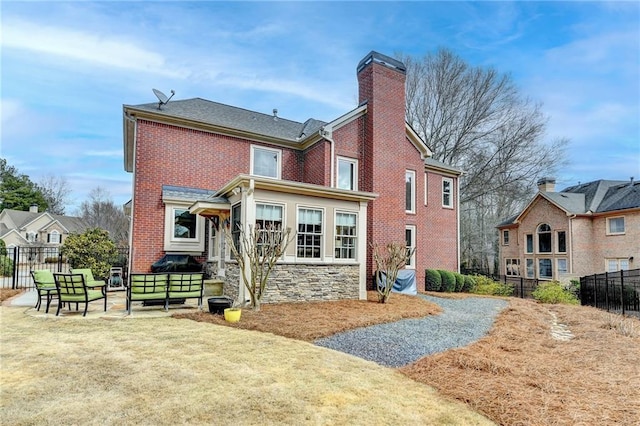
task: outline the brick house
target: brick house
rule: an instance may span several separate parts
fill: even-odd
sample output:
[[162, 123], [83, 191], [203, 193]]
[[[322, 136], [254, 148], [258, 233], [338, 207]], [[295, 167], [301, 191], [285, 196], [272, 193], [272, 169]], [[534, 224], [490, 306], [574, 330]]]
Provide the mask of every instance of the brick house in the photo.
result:
[[638, 268], [640, 254], [640, 184], [633, 181], [621, 181], [599, 180], [570, 187], [555, 193], [555, 179], [543, 178], [538, 183], [538, 192], [522, 212], [499, 225], [500, 257], [500, 271], [501, 275], [564, 281], [591, 274]]
[[407, 246], [417, 248], [407, 268], [415, 269], [418, 285], [424, 282], [424, 268], [458, 269], [458, 179], [460, 171], [432, 159], [430, 150], [405, 120], [405, 67], [401, 62], [372, 51], [358, 64], [359, 106], [330, 122], [310, 119], [302, 123], [280, 118], [276, 112], [264, 114], [197, 98], [123, 107], [125, 170], [133, 173], [133, 185], [130, 271], [147, 272], [151, 264], [166, 253], [189, 253], [206, 262], [211, 270], [225, 280], [225, 293], [236, 295], [239, 284], [239, 271], [223, 241], [220, 226], [253, 224], [289, 227], [296, 232], [296, 238], [270, 277], [271, 284], [262, 301], [364, 298], [373, 273], [371, 245], [406, 241]]

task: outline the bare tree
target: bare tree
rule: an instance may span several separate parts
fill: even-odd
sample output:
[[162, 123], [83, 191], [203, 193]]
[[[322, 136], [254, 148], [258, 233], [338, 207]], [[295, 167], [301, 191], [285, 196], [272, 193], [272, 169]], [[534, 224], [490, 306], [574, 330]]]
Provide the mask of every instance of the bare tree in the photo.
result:
[[289, 244], [293, 241], [294, 237], [290, 227], [283, 230], [279, 227], [270, 225], [263, 229], [249, 224], [247, 229], [238, 224], [239, 238], [234, 242], [233, 235], [225, 228], [225, 239], [238, 263], [243, 281], [250, 295], [250, 304], [254, 310], [259, 311], [262, 297], [266, 289], [269, 276], [275, 265], [285, 252]]
[[102, 229], [108, 231], [111, 239], [118, 245], [125, 245], [128, 243], [129, 225], [129, 220], [121, 206], [116, 206], [109, 192], [101, 187], [97, 187], [92, 190], [89, 195], [89, 199], [81, 204], [79, 214], [90, 226]]
[[462, 222], [461, 231], [463, 264], [487, 265], [495, 255], [497, 247], [495, 225], [520, 210], [533, 194], [536, 180], [544, 175], [553, 175], [564, 163], [564, 151], [567, 141], [563, 139], [548, 142], [544, 140], [547, 120], [540, 105], [523, 96], [509, 74], [502, 74], [490, 67], [473, 67], [449, 50], [441, 49], [418, 60], [407, 56], [399, 58], [407, 65], [406, 98], [407, 120], [424, 140], [433, 152], [435, 159], [465, 171], [460, 180], [460, 207]]
[[376, 287], [378, 295], [378, 299], [379, 303], [386, 303], [390, 296], [391, 291], [398, 275], [398, 271], [406, 265], [408, 259], [412, 256], [415, 249], [408, 250], [405, 243], [392, 243], [387, 244], [383, 247], [377, 245], [373, 245], [373, 257], [376, 267]]
[[51, 213], [61, 215], [65, 215], [65, 205], [70, 202], [71, 189], [68, 182], [65, 177], [49, 174], [42, 177], [38, 183], [38, 185], [48, 205], [47, 210]]

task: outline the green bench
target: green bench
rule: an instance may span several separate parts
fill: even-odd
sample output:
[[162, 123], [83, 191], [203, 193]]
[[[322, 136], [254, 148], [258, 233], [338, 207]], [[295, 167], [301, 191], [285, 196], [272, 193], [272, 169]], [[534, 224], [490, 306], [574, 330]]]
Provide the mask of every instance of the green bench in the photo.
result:
[[138, 301], [145, 302], [163, 302], [166, 311], [168, 311], [170, 301], [178, 299], [198, 298], [198, 308], [202, 310], [202, 305], [204, 282], [204, 273], [131, 273], [129, 277], [126, 294], [126, 308], [129, 314], [131, 314], [132, 302]]

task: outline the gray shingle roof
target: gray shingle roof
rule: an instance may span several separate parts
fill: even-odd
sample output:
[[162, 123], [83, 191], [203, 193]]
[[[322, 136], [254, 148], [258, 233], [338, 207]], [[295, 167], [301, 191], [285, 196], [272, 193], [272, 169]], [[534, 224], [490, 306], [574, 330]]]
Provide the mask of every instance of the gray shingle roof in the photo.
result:
[[319, 120], [309, 119], [302, 123], [274, 116], [227, 105], [199, 98], [194, 98], [183, 100], [173, 100], [162, 106], [162, 110], [158, 110], [158, 102], [131, 106], [124, 106], [163, 115], [186, 119], [217, 126], [244, 131], [297, 142], [316, 132], [327, 123]]
[[[41, 216], [47, 214], [52, 217], [52, 221], [57, 221], [71, 233], [78, 232], [83, 232], [90, 227], [82, 218], [78, 217], [58, 215], [44, 212], [39, 212], [37, 213], [33, 212], [5, 209], [5, 213], [9, 216], [18, 229], [20, 229]], [[50, 222], [41, 228], [46, 228], [51, 222]]]
[[194, 202], [199, 200], [208, 198], [214, 195], [216, 191], [209, 190], [196, 188], [184, 187], [179, 186], [163, 185], [162, 188], [162, 198], [178, 199], [181, 200]]
[[[636, 207], [640, 207], [638, 193], [632, 190], [636, 187], [637, 183], [633, 184], [629, 181], [597, 180], [594, 181], [570, 187], [563, 190], [559, 193], [576, 194], [580, 194], [584, 195], [584, 203], [581, 207], [581, 210], [568, 210], [569, 213], [602, 212]], [[614, 207], [619, 206], [619, 208]]]

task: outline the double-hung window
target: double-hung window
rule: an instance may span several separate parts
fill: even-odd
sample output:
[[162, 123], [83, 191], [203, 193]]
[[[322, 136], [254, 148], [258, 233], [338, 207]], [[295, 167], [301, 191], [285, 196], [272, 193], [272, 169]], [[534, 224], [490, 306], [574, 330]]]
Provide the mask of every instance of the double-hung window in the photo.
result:
[[251, 146], [251, 174], [253, 175], [281, 179], [281, 165], [282, 151], [280, 150], [257, 146]]
[[60, 243], [60, 235], [59, 231], [55, 230], [52, 230], [48, 235], [48, 242], [51, 243]]
[[505, 275], [510, 276], [520, 276], [520, 259], [514, 258], [513, 259], [509, 258], [510, 259], [506, 259], [505, 270]]
[[616, 217], [614, 218], [607, 218], [607, 235], [616, 235], [625, 233], [625, 217]]
[[416, 195], [416, 175], [415, 171], [407, 170], [405, 174], [405, 211], [408, 213], [415, 213]]
[[509, 230], [503, 230], [503, 245], [508, 246], [509, 244], [509, 237], [510, 235]]
[[275, 237], [274, 233], [278, 233], [282, 232], [283, 218], [283, 208], [281, 205], [263, 204], [256, 204], [256, 216], [255, 231], [258, 233], [257, 244], [261, 253], [263, 253], [262, 248], [263, 245], [268, 243], [270, 237]]
[[357, 225], [357, 218], [356, 214], [350, 213], [343, 213], [337, 212], [335, 220], [335, 259], [356, 259]]
[[299, 208], [298, 213], [297, 253], [297, 258], [321, 259], [322, 255], [323, 221], [323, 210], [304, 208]]
[[442, 206], [448, 208], [453, 208], [453, 179], [449, 178], [442, 178]]
[[339, 189], [354, 190], [354, 191], [358, 189], [357, 180], [357, 160], [353, 159], [339, 157], [337, 163], [338, 161], [338, 167], [337, 186]]

